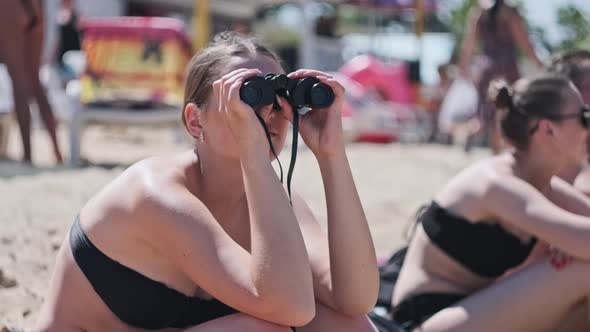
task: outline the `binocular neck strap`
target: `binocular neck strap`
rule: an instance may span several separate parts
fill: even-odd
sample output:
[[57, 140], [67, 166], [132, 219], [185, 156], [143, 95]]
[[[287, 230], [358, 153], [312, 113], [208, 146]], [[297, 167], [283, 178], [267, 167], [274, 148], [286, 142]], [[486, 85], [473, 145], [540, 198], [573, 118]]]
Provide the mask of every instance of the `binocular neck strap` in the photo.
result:
[[296, 105], [290, 105], [293, 110], [293, 125], [292, 123], [293, 128], [292, 130], [293, 134], [292, 139], [292, 147], [290, 163], [287, 178], [287, 186], [289, 198], [292, 205], [291, 192], [291, 184], [292, 176], [294, 169], [296, 161], [298, 149], [298, 135], [299, 117], [299, 113]]
[[274, 149], [270, 135], [270, 134], [266, 125], [264, 121], [260, 115], [256, 112], [254, 112], [263, 128], [270, 146], [270, 149], [273, 155], [277, 161], [279, 166], [280, 172], [280, 182], [283, 183], [283, 171], [282, 166], [278, 157]]
[[[297, 105], [290, 104], [293, 111], [293, 129], [291, 158], [287, 178], [287, 185], [288, 193], [291, 205], [292, 205], [291, 192], [291, 182], [297, 156], [298, 144], [298, 137], [299, 115]], [[280, 182], [283, 183], [283, 169], [277, 154], [272, 143], [271, 137], [267, 127], [264, 121], [260, 115], [255, 112], [255, 113], [265, 132], [268, 141], [270, 146], [271, 151], [277, 162], [279, 166], [280, 172]]]

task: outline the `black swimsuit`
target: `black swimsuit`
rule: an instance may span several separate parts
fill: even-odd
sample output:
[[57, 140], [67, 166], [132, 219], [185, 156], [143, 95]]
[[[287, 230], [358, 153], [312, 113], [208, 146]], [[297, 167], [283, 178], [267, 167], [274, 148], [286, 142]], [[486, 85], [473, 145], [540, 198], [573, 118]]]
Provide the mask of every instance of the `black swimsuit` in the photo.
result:
[[[528, 243], [524, 243], [517, 237], [507, 231], [498, 224], [482, 223], [473, 223], [463, 217], [452, 214], [434, 201], [418, 218], [430, 240], [437, 246], [456, 261], [475, 274], [487, 278], [497, 278], [508, 270], [521, 264], [530, 254], [537, 241], [536, 238], [532, 238]], [[410, 330], [418, 326], [439, 311], [454, 304], [468, 295], [462, 294], [422, 293], [407, 298], [392, 309], [393, 320], [402, 326]]]
[[184, 328], [196, 325], [237, 312], [236, 310], [217, 300], [205, 300], [195, 297], [189, 297], [169, 287], [162, 283], [151, 279], [115, 261], [104, 254], [89, 241], [80, 224], [78, 216], [70, 231], [69, 241], [74, 258], [81, 270], [93, 287], [96, 292], [115, 315], [126, 324], [143, 329]]

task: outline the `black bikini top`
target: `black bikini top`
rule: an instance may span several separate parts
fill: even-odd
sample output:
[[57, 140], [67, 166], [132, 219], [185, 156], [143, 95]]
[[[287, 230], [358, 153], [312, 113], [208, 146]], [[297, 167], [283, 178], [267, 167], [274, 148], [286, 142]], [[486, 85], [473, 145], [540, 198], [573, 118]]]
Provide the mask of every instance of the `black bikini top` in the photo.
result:
[[525, 244], [517, 237], [507, 231], [498, 224], [482, 223], [473, 223], [460, 216], [453, 215], [433, 201], [430, 206], [420, 215], [418, 220], [422, 223], [424, 229], [431, 241], [451, 257], [474, 273], [483, 277], [492, 278], [498, 277], [508, 270], [522, 263], [530, 254], [537, 241], [535, 237]]
[[78, 217], [70, 231], [69, 239], [72, 252], [76, 262], [96, 292], [113, 313], [122, 321], [132, 326], [146, 329], [185, 328], [238, 312], [236, 310], [217, 300], [205, 300], [195, 297], [189, 297], [169, 287], [162, 283], [151, 279], [113, 260], [100, 251], [87, 237], [80, 225]]

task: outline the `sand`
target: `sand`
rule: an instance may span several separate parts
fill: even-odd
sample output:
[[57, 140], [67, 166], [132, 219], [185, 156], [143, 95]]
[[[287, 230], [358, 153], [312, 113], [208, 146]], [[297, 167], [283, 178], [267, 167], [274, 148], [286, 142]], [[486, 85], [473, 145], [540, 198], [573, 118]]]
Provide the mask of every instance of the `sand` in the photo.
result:
[[[168, 128], [115, 128], [91, 127], [86, 131], [82, 145], [83, 155], [91, 161], [91, 165], [81, 168], [53, 167], [49, 146], [43, 131], [36, 129], [34, 137], [34, 158], [38, 167], [34, 168], [8, 161], [0, 161], [0, 326], [18, 327], [28, 332], [33, 326], [49, 284], [56, 252], [75, 216], [84, 203], [100, 188], [118, 175], [130, 164], [147, 156], [172, 154], [191, 147], [181, 134]], [[476, 150], [467, 155], [457, 147], [434, 145], [413, 145], [391, 144], [386, 145], [348, 144], [347, 152], [364, 208], [369, 221], [378, 254], [382, 257], [404, 244], [404, 231], [418, 207], [429, 200], [453, 175], [472, 162], [488, 155], [485, 150]], [[326, 214], [320, 174], [312, 154], [304, 148], [300, 148], [292, 187], [305, 198], [321, 222], [325, 222]], [[7, 154], [13, 159], [20, 155], [17, 130], [13, 128]], [[284, 168], [288, 167], [289, 152], [281, 154]], [[63, 147], [67, 147], [66, 133], [60, 131]]]

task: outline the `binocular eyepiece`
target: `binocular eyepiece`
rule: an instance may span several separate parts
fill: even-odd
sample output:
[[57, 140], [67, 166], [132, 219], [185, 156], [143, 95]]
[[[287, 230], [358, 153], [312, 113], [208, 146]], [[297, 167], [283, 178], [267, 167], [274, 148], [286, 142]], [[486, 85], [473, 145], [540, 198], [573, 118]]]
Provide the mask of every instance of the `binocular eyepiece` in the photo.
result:
[[261, 76], [254, 76], [247, 79], [242, 85], [240, 89], [240, 99], [253, 108], [273, 104], [277, 95], [286, 99], [293, 105], [299, 108], [303, 107], [316, 108], [324, 108], [329, 106], [333, 103], [335, 96], [331, 87], [321, 82], [316, 77], [307, 77], [295, 80], [290, 78], [284, 74], [275, 74], [269, 73], [263, 77]]

